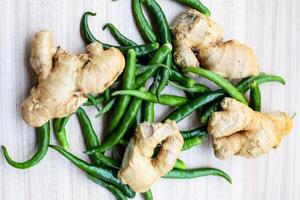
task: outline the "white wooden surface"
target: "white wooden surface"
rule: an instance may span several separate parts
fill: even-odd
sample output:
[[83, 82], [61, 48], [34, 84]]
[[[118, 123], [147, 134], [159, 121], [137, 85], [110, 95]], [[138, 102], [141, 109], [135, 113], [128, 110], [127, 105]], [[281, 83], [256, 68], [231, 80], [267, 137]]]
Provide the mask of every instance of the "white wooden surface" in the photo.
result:
[[[114, 2], [107, 0], [1, 0], [0, 7], [0, 99], [0, 144], [5, 144], [14, 159], [25, 160], [34, 152], [36, 142], [34, 129], [25, 124], [20, 117], [19, 106], [27, 95], [32, 83], [32, 72], [28, 64], [29, 43], [33, 33], [41, 29], [49, 29], [55, 31], [57, 44], [72, 52], [82, 52], [84, 48], [79, 32], [79, 23], [83, 12], [87, 10], [95, 11], [99, 14], [89, 20], [93, 31], [102, 41], [114, 42], [108, 32], [100, 31], [105, 22], [113, 22], [123, 33], [141, 43], [141, 38], [138, 33], [132, 19], [130, 0], [121, 0]], [[299, 86], [300, 67], [297, 60], [300, 56], [300, 0], [295, 0], [202, 0], [212, 10], [212, 18], [221, 24], [225, 30], [226, 38], [236, 38], [252, 46], [258, 56], [262, 71], [283, 75], [286, 79], [288, 84], [284, 87], [278, 84], [267, 84], [263, 86], [263, 110], [268, 111], [280, 109], [292, 114], [295, 112], [300, 113], [299, 102], [300, 101]], [[231, 175], [233, 180], [232, 186], [220, 178], [208, 177], [191, 180], [160, 180], [153, 187], [153, 192], [155, 199], [164, 200], [168, 199], [189, 200], [203, 199], [216, 200], [270, 200], [300, 200], [300, 141], [298, 116], [296, 115], [294, 131], [286, 138], [282, 142], [281, 146], [268, 154], [252, 160], [247, 160], [239, 157], [224, 161], [220, 161], [214, 158], [211, 146], [206, 142], [198, 148], [183, 153], [179, 156], [187, 163], [189, 167], [210, 166], [223, 169]], [[34, 168], [24, 171], [15, 169], [7, 165], [1, 154], [0, 161], [0, 200], [46, 200], [113, 199], [113, 195], [89, 181], [84, 174], [56, 152], [50, 150], [42, 162]], [[77, 120], [74, 116], [68, 126], [68, 134], [71, 146], [70, 150], [82, 158], [87, 159], [82, 152], [84, 148]], [[169, 0], [159, 0], [170, 22], [184, 8]], [[191, 128], [196, 125], [197, 120], [194, 116], [179, 124], [182, 129]], [[102, 131], [102, 124], [94, 119], [94, 125], [100, 136]], [[159, 109], [158, 113], [159, 119], [166, 114], [166, 109]], [[88, 112], [92, 115], [96, 114], [92, 109]], [[140, 194], [135, 199], [141, 199]], [[54, 137], [51, 142], [55, 143]]]

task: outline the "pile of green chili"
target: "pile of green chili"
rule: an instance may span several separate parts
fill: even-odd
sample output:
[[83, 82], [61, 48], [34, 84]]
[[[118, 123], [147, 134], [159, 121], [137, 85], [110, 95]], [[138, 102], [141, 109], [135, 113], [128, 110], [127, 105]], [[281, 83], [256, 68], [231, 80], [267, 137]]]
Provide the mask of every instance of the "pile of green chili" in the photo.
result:
[[[88, 17], [97, 15], [89, 11], [83, 14], [80, 25], [82, 37], [86, 44], [97, 42], [101, 43], [105, 49], [112, 47], [118, 48], [126, 58], [126, 64], [118, 85], [107, 89], [103, 94], [91, 94], [86, 96], [88, 100], [83, 106], [94, 106], [98, 111], [96, 117], [109, 116], [105, 137], [101, 144], [86, 111], [81, 107], [73, 114], [78, 118], [86, 147], [85, 153], [89, 155], [90, 162], [84, 161], [67, 151], [69, 145], [66, 132], [66, 126], [70, 116], [53, 120], [53, 129], [59, 146], [50, 145], [50, 121], [37, 129], [39, 143], [37, 151], [27, 162], [16, 162], [9, 155], [6, 148], [2, 146], [5, 159], [11, 166], [21, 169], [29, 168], [40, 162], [45, 156], [49, 147], [55, 150], [66, 158], [76, 166], [85, 172], [87, 177], [92, 181], [113, 193], [117, 199], [122, 200], [135, 197], [135, 192], [130, 189], [128, 185], [124, 185], [117, 177], [117, 173], [122, 161], [106, 155], [106, 151], [124, 149], [133, 133], [136, 126], [142, 121], [153, 123], [155, 119], [155, 104], [159, 104], [173, 108], [172, 112], [166, 115], [165, 119], [169, 119], [179, 122], [195, 111], [201, 111], [199, 118], [199, 127], [188, 131], [181, 131], [184, 142], [182, 151], [187, 150], [199, 145], [208, 135], [206, 127], [212, 113], [218, 111], [220, 102], [222, 98], [229, 96], [247, 105], [249, 104], [244, 95], [250, 89], [250, 107], [256, 111], [260, 111], [261, 105], [261, 97], [259, 85], [266, 82], [279, 82], [285, 85], [285, 81], [281, 77], [262, 73], [254, 77], [248, 77], [242, 80], [238, 84], [234, 85], [220, 76], [210, 71], [201, 68], [187, 67], [182, 71], [172, 62], [172, 40], [167, 19], [160, 5], [154, 0], [132, 0], [132, 10], [135, 22], [145, 44], [138, 44], [124, 35], [111, 23], [104, 24], [103, 30], [108, 29], [120, 46], [103, 43], [94, 36], [89, 28]], [[187, 179], [211, 175], [222, 177], [231, 183], [229, 175], [219, 169], [209, 168], [186, 169], [184, 161], [178, 159], [173, 169], [162, 177], [172, 179]], [[176, 0], [177, 2], [195, 9], [208, 17], [211, 11], [198, 0]], [[186, 73], [192, 73], [209, 80], [221, 88], [214, 91], [202, 84], [198, 84], [193, 78], [188, 77]], [[168, 85], [187, 94], [183, 96], [162, 93]], [[145, 16], [142, 7], [143, 5], [155, 23], [150, 24]], [[151, 190], [143, 193], [145, 200], [154, 199]]]

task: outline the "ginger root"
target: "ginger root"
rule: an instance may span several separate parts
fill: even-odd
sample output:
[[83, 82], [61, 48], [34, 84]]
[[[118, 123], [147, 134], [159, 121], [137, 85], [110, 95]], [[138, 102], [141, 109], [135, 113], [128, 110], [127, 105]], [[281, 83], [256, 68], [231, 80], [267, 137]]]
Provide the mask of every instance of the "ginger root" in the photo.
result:
[[[183, 145], [183, 140], [175, 121], [168, 120], [164, 123], [150, 124], [145, 122], [138, 125], [134, 136], [130, 140], [125, 152], [121, 168], [118, 174], [119, 179], [121, 179], [122, 183], [129, 185], [131, 189], [137, 192], [144, 192], [148, 190], [155, 181], [173, 168]], [[162, 142], [162, 145], [157, 156], [152, 159], [155, 147]]]
[[68, 53], [61, 49], [56, 49], [53, 44], [53, 36], [52, 32], [44, 30], [36, 33], [33, 39], [31, 53], [30, 62], [32, 67], [39, 78], [39, 84], [31, 89], [30, 96], [21, 104], [21, 113], [24, 120], [32, 126], [37, 127], [41, 126], [49, 120], [55, 118], [65, 117], [72, 113], [87, 100], [84, 95], [91, 93], [101, 93], [114, 82], [124, 69], [125, 64], [125, 60], [121, 52], [113, 47], [104, 51], [101, 44], [97, 43], [93, 43], [87, 46], [87, 54], [76, 55]]
[[224, 98], [221, 103], [223, 111], [215, 112], [213, 113], [208, 125], [208, 132], [213, 138], [213, 146], [216, 157], [220, 159], [225, 159], [233, 155], [237, 155], [249, 158], [252, 158], [268, 152], [269, 150], [278, 146], [282, 138], [290, 132], [292, 128], [292, 120], [284, 113], [279, 111], [266, 114], [254, 111], [247, 106], [231, 98]]
[[171, 27], [171, 31], [175, 39], [174, 50], [174, 59], [175, 63], [182, 67], [191, 66], [197, 67], [201, 66], [218, 74], [227, 79], [237, 79], [246, 77], [251, 75], [255, 75], [259, 74], [257, 58], [251, 48], [235, 40], [231, 40], [226, 42], [222, 42], [223, 36], [223, 29], [216, 23], [211, 20], [206, 16], [197, 11], [192, 9], [189, 9], [177, 17]]

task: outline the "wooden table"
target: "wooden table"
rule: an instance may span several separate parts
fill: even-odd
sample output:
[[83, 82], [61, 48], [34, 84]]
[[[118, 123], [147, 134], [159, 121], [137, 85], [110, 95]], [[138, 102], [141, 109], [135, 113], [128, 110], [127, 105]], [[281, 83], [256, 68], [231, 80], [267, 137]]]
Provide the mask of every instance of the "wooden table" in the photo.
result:
[[[36, 0], [2, 0], [0, 6], [1, 15], [0, 20], [0, 112], [0, 144], [6, 144], [12, 157], [18, 160], [25, 160], [35, 151], [36, 141], [34, 129], [28, 126], [20, 117], [20, 105], [28, 93], [33, 81], [33, 73], [28, 63], [30, 41], [34, 33], [41, 29], [49, 29], [54, 31], [56, 36], [56, 44], [70, 51], [78, 53], [84, 51], [84, 45], [79, 33], [79, 22], [84, 11], [90, 10], [98, 13], [96, 17], [90, 18], [90, 22], [93, 32], [103, 41], [111, 43], [115, 42], [107, 31], [101, 31], [102, 26], [108, 22], [115, 24], [123, 33], [138, 42], [143, 42], [135, 26], [132, 15], [130, 1], [126, 0], [113, 2], [108, 0]], [[298, 101], [300, 101], [299, 84], [300, 70], [297, 58], [300, 58], [300, 0], [294, 0], [221, 0], [217, 1], [209, 0], [202, 0], [212, 10], [212, 18], [224, 27], [226, 38], [235, 38], [250, 45], [255, 51], [259, 59], [261, 71], [282, 75], [287, 81], [286, 87], [275, 83], [262, 86], [263, 111], [268, 112], [272, 110], [283, 110], [291, 114], [300, 112]], [[162, 200], [170, 199], [175, 200], [198, 200], [202, 199], [215, 200], [300, 200], [300, 140], [298, 115], [294, 119], [295, 124], [294, 131], [282, 141], [280, 147], [266, 155], [250, 160], [236, 157], [222, 162], [214, 157], [211, 145], [206, 141], [201, 146], [179, 155], [189, 167], [208, 166], [216, 167], [224, 170], [232, 176], [233, 182], [232, 186], [218, 177], [208, 177], [191, 180], [159, 180], [152, 188], [155, 199]], [[56, 152], [49, 150], [48, 154], [40, 164], [29, 170], [17, 170], [11, 167], [0, 156], [0, 200], [48, 200], [114, 199], [110, 193], [89, 181], [84, 174]], [[82, 158], [87, 159], [83, 152], [84, 146], [77, 119], [73, 117], [67, 128], [69, 138], [71, 146], [69, 150]], [[169, 0], [159, 0], [170, 22], [185, 8]], [[186, 129], [194, 127], [197, 123], [196, 115], [180, 123], [180, 129]], [[103, 122], [98, 119], [93, 119], [96, 131], [101, 135]], [[168, 110], [158, 106], [157, 121], [161, 120]], [[96, 113], [93, 109], [87, 109], [91, 117]], [[56, 143], [53, 137], [51, 143]], [[139, 194], [135, 199], [141, 199]]]

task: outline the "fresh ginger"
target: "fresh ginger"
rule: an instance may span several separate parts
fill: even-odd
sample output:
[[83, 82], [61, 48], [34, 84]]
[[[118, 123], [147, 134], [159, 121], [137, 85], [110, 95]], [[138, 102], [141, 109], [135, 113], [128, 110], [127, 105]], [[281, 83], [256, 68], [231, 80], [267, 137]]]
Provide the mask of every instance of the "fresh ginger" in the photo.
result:
[[[121, 168], [118, 174], [118, 176], [124, 184], [128, 184], [133, 191], [138, 192], [146, 192], [156, 180], [171, 170], [174, 166], [183, 144], [183, 140], [175, 121], [168, 120], [164, 123], [150, 124], [146, 122], [139, 124], [135, 131], [135, 135], [131, 138], [124, 155]], [[163, 143], [156, 157], [152, 158], [155, 149], [159, 143]]]
[[124, 69], [125, 64], [125, 60], [121, 52], [113, 47], [104, 51], [100, 43], [92, 43], [86, 47], [87, 54], [76, 55], [68, 53], [61, 49], [56, 49], [53, 44], [53, 36], [52, 32], [44, 30], [36, 33], [33, 39], [31, 53], [30, 62], [32, 67], [39, 78], [39, 84], [31, 89], [30, 96], [21, 104], [21, 113], [24, 120], [32, 126], [39, 127], [51, 119], [65, 117], [72, 113], [87, 100], [84, 95], [91, 93], [101, 93], [114, 82]]
[[234, 40], [230, 40], [222, 43], [223, 35], [223, 29], [216, 23], [204, 15], [197, 11], [192, 9], [185, 10], [185, 12], [178, 16], [171, 27], [171, 30], [175, 40], [174, 49], [174, 59], [175, 63], [182, 67], [191, 66], [197, 67], [201, 66], [218, 74], [227, 79], [237, 79], [259, 74], [258, 73], [258, 63], [255, 55], [251, 48]]
[[292, 120], [284, 113], [279, 111], [266, 114], [254, 111], [249, 107], [231, 98], [224, 98], [221, 103], [222, 111], [214, 112], [212, 115], [208, 125], [208, 132], [213, 138], [213, 146], [216, 157], [220, 159], [225, 159], [233, 155], [237, 155], [249, 158], [252, 158], [268, 152], [269, 150], [278, 146], [282, 138], [290, 132], [292, 128]]

